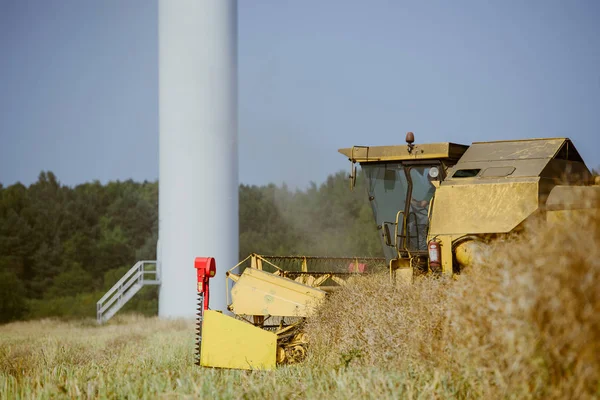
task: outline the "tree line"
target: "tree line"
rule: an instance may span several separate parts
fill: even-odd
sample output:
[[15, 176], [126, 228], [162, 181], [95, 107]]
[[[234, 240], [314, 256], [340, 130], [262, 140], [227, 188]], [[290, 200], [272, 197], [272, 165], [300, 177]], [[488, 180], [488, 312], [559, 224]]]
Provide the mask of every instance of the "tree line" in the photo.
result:
[[[95, 316], [95, 303], [138, 259], [156, 259], [156, 244], [158, 233], [158, 182], [119, 181], [102, 184], [97, 181], [71, 187], [61, 184], [53, 172], [42, 172], [36, 182], [27, 187], [19, 183], [6, 187], [0, 184], [0, 323], [16, 320], [50, 317], [74, 318]], [[252, 252], [274, 255], [382, 256], [381, 246], [365, 191], [364, 180], [359, 177], [355, 191], [350, 191], [346, 172], [330, 175], [322, 185], [311, 183], [306, 190], [291, 190], [285, 185], [239, 185], [239, 259], [244, 258]], [[157, 288], [149, 286], [136, 295], [125, 308], [149, 315], [157, 313]]]

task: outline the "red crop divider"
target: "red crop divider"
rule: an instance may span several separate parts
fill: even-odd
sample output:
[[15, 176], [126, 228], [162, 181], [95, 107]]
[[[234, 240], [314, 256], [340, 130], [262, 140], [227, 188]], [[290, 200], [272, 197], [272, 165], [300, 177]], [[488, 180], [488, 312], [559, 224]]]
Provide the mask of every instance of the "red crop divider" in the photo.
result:
[[210, 257], [196, 257], [194, 261], [194, 265], [197, 270], [197, 281], [198, 293], [202, 295], [204, 300], [203, 305], [203, 309], [206, 310], [208, 309], [209, 301], [209, 279], [215, 276], [216, 272], [216, 263], [214, 258]]

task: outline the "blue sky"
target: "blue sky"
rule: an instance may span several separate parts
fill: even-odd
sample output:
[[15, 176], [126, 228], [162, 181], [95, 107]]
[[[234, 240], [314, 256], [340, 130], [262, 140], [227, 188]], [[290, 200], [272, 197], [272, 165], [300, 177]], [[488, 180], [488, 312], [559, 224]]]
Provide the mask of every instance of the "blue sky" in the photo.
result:
[[[461, 0], [447, 1], [239, 0], [239, 126], [240, 182], [253, 184], [282, 183], [304, 188], [310, 181], [321, 182], [331, 173], [348, 167], [346, 159], [336, 152], [340, 146], [402, 144], [406, 130], [415, 131], [417, 142], [451, 141], [468, 144], [473, 141], [565, 136], [572, 138], [590, 168], [600, 166], [600, 23], [600, 1], [497, 1]], [[40, 170], [52, 170], [63, 183], [71, 185], [93, 180], [154, 180], [158, 177], [157, 56], [157, 2], [148, 0], [0, 0], [0, 180], [5, 186], [18, 181], [28, 184], [36, 180]]]

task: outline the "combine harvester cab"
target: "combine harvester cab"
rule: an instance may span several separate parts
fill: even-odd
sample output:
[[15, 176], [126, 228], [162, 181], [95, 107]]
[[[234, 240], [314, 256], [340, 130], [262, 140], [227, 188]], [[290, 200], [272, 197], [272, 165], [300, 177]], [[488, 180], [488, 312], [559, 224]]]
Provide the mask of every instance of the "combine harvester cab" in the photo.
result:
[[477, 262], [490, 240], [522, 230], [525, 222], [535, 216], [543, 216], [550, 222], [558, 222], [563, 218], [574, 218], [598, 212], [600, 201], [600, 188], [569, 138], [534, 139], [490, 142], [475, 142], [469, 146], [451, 143], [414, 144], [414, 135], [408, 132], [405, 146], [358, 146], [338, 150], [352, 162], [351, 188], [356, 178], [356, 162], [360, 163], [367, 181], [367, 190], [391, 274], [398, 281], [410, 282], [420, 274], [436, 274], [453, 275]]
[[227, 272], [227, 296], [228, 310], [232, 316], [208, 308], [209, 279], [214, 275], [214, 258], [197, 258], [194, 265], [197, 271], [199, 300], [196, 361], [200, 366], [255, 370], [271, 370], [278, 364], [299, 362], [305, 358], [308, 341], [302, 330], [305, 318], [311, 315], [324, 299], [327, 292], [334, 291], [355, 275], [365, 272], [368, 262], [372, 269], [376, 265], [384, 266], [384, 259], [372, 258], [277, 257], [252, 254]]

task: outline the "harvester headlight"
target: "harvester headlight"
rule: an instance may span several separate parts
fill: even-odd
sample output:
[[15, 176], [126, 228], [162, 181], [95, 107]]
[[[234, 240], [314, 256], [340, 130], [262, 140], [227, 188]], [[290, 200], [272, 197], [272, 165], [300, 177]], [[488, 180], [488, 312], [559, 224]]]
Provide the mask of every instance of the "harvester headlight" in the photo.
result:
[[436, 178], [439, 176], [439, 171], [438, 167], [431, 167], [429, 170], [429, 175], [430, 177], [435, 179]]

